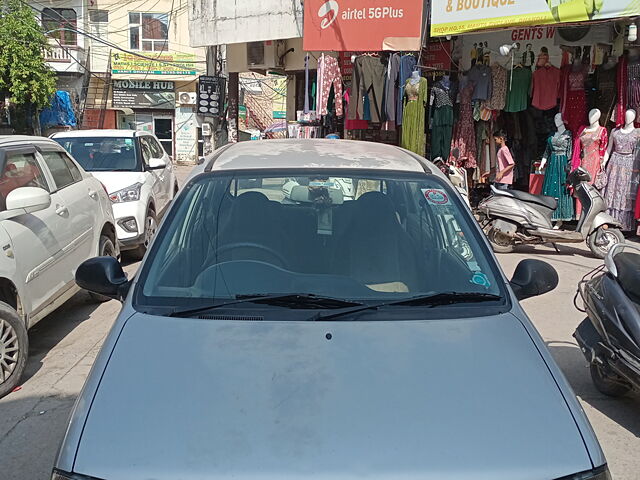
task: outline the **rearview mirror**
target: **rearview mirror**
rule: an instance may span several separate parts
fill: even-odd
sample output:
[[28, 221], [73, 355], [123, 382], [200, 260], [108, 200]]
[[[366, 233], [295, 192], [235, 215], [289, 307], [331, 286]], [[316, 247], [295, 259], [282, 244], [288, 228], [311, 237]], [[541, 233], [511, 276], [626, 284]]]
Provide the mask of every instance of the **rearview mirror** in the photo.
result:
[[167, 164], [165, 160], [162, 158], [150, 158], [148, 162], [148, 167], [150, 170], [159, 169], [165, 168]]
[[45, 190], [38, 187], [20, 187], [11, 191], [6, 198], [6, 210], [0, 214], [0, 219], [9, 219], [20, 215], [32, 213], [48, 208], [51, 203], [51, 195]]
[[545, 262], [534, 259], [527, 259], [520, 262], [517, 266], [510, 284], [518, 300], [522, 300], [528, 298], [548, 293], [557, 287], [559, 279], [556, 271], [552, 266]]
[[[308, 203], [313, 202], [313, 198], [310, 195], [310, 191], [309, 187], [300, 185], [292, 186], [290, 197], [290, 199], [296, 202], [304, 203]], [[333, 205], [340, 205], [344, 203], [344, 196], [341, 190], [333, 188], [327, 188], [328, 193], [330, 198]]]
[[76, 271], [75, 278], [77, 285], [88, 291], [122, 301], [126, 297], [129, 286], [129, 282], [120, 264], [116, 258], [108, 256], [91, 258], [87, 260], [80, 265]]

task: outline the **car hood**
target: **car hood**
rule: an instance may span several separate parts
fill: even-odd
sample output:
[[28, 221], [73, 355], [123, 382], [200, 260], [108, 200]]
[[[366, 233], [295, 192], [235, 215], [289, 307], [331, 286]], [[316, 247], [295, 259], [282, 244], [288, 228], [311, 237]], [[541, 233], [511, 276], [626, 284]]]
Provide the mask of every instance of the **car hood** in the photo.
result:
[[89, 172], [102, 183], [110, 194], [122, 189], [130, 186], [136, 183], [145, 183], [145, 172]]
[[511, 314], [471, 319], [381, 322], [257, 322], [166, 318], [136, 314], [125, 324], [98, 387], [78, 447], [73, 471], [109, 480], [176, 479], [294, 479], [311, 475], [316, 479], [352, 479], [360, 478], [435, 480], [461, 479], [490, 480], [550, 479], [590, 469], [592, 465], [580, 433], [559, 388], [523, 325]]

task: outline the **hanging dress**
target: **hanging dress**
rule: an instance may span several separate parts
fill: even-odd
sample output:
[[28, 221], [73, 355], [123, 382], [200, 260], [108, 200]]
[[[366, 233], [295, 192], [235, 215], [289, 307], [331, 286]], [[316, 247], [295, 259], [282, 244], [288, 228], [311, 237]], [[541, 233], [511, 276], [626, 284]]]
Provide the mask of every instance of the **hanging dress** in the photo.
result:
[[572, 153], [572, 134], [568, 129], [563, 132], [554, 134], [548, 138], [544, 156], [547, 160], [547, 164], [545, 172], [545, 177], [542, 190], [542, 194], [556, 198], [558, 201], [558, 206], [551, 217], [555, 220], [572, 220], [574, 217], [574, 201], [566, 185], [567, 179], [567, 171]]
[[[589, 183], [593, 185], [601, 170], [602, 160], [606, 151], [608, 143], [608, 136], [606, 128], [600, 126], [594, 131], [589, 131], [586, 127], [581, 127], [574, 144], [572, 163], [572, 171], [579, 167], [583, 167], [590, 173], [591, 179]], [[576, 215], [580, 216], [582, 209], [580, 202], [576, 200]]]
[[402, 147], [424, 157], [425, 151], [425, 108], [427, 88], [427, 80], [421, 77], [418, 83], [413, 84], [410, 79], [405, 83], [404, 93], [406, 101], [403, 112], [401, 146]]
[[635, 204], [638, 187], [638, 168], [635, 149], [640, 139], [640, 129], [633, 129], [630, 133], [625, 133], [620, 129], [614, 129], [610, 137], [613, 144], [613, 152], [606, 167], [607, 177], [607, 184], [604, 190], [604, 196], [608, 206], [607, 213], [618, 220], [622, 225], [622, 230], [627, 231], [635, 229]]
[[578, 71], [574, 71], [571, 66], [566, 66], [564, 83], [562, 109], [562, 116], [568, 128], [571, 132], [578, 132], [579, 128], [587, 123], [587, 107], [585, 87], [585, 82], [587, 71], [585, 67], [581, 67]]
[[432, 97], [431, 142], [431, 158], [434, 159], [439, 157], [446, 161], [449, 157], [450, 153], [452, 134], [454, 121], [453, 106], [450, 96], [449, 89], [444, 86], [441, 82], [437, 82], [432, 89]]
[[452, 151], [458, 148], [458, 161], [466, 168], [476, 168], [477, 164], [476, 159], [477, 152], [476, 139], [476, 134], [474, 126], [473, 111], [471, 100], [474, 89], [474, 83], [468, 82], [466, 86], [460, 91], [460, 103], [459, 120], [456, 126]]

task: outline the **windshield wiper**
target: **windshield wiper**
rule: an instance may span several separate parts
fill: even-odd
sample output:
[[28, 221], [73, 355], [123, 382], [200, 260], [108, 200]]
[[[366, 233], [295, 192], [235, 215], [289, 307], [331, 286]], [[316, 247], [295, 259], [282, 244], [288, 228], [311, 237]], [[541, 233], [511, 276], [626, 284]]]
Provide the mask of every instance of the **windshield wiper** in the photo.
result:
[[317, 321], [322, 321], [331, 320], [363, 311], [370, 310], [375, 310], [382, 307], [391, 306], [427, 306], [431, 307], [443, 305], [449, 305], [459, 303], [473, 303], [499, 300], [503, 298], [498, 295], [479, 292], [443, 292], [441, 293], [416, 296], [393, 301], [385, 302], [363, 306], [353, 308], [332, 314], [315, 316], [312, 320]]
[[353, 307], [361, 307], [363, 303], [349, 301], [336, 298], [320, 296], [312, 294], [283, 294], [277, 295], [261, 294], [236, 295], [236, 300], [222, 303], [208, 305], [200, 307], [187, 309], [175, 309], [167, 315], [173, 317], [189, 316], [215, 309], [246, 303], [251, 303], [302, 309], [335, 309]]

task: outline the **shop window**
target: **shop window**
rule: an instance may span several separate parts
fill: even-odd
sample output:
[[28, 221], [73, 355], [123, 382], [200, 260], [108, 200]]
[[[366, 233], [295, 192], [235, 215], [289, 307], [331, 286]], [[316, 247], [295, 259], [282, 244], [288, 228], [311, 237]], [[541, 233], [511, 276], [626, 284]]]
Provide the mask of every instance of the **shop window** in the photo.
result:
[[108, 10], [89, 10], [89, 21], [92, 23], [108, 23], [109, 19], [109, 14]]
[[41, 12], [41, 21], [43, 29], [48, 36], [57, 40], [61, 45], [70, 46], [77, 46], [77, 16], [75, 10], [70, 8], [44, 8]]
[[154, 13], [129, 12], [129, 28], [130, 48], [134, 50], [151, 51], [167, 51], [169, 46], [168, 41], [169, 19], [169, 14]]

